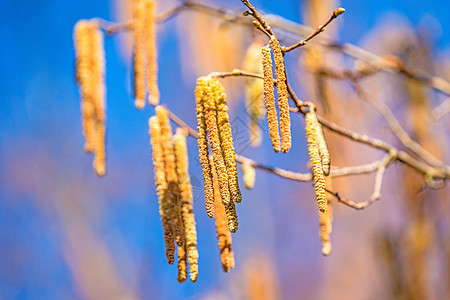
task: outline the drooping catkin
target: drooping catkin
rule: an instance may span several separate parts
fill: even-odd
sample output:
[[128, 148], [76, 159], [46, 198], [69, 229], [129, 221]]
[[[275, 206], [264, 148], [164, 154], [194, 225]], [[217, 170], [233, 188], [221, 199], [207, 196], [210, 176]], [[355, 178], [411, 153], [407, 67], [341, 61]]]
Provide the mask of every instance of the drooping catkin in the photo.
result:
[[106, 133], [106, 129], [105, 125], [106, 119], [106, 115], [105, 111], [106, 107], [105, 98], [105, 84], [104, 80], [105, 74], [105, 57], [103, 41], [104, 37], [102, 32], [99, 27], [98, 22], [95, 22], [94, 32], [92, 39], [92, 65], [93, 99], [95, 110], [95, 124], [96, 132], [94, 142], [95, 151], [93, 165], [95, 171], [98, 176], [104, 176], [106, 172], [106, 151], [105, 147]]
[[185, 281], [187, 277], [187, 257], [186, 244], [182, 245], [184, 246], [179, 246], [177, 250], [178, 262], [177, 266], [178, 272], [177, 281], [180, 283], [186, 282]]
[[170, 218], [170, 211], [166, 191], [168, 187], [165, 172], [165, 168], [164, 155], [161, 143], [161, 129], [157, 115], [149, 118], [149, 132], [151, 139], [152, 153], [152, 157], [154, 168], [154, 174], [156, 186], [156, 190], [158, 195], [159, 209], [163, 227], [166, 252], [166, 257], [169, 264], [173, 264], [174, 260], [175, 247], [173, 230]]
[[206, 126], [208, 134], [209, 141], [212, 151], [214, 163], [215, 168], [218, 174], [218, 178], [220, 193], [222, 197], [223, 204], [226, 206], [230, 204], [230, 199], [229, 178], [225, 162], [220, 139], [219, 133], [216, 102], [215, 99], [215, 94], [212, 86], [209, 84], [211, 79], [209, 79], [208, 85], [205, 86], [204, 91], [204, 105], [206, 120]]
[[83, 134], [85, 138], [85, 151], [89, 153], [94, 151], [95, 126], [94, 119], [95, 108], [92, 97], [94, 88], [92, 80], [91, 63], [92, 65], [92, 43], [94, 28], [91, 20], [79, 20], [74, 27], [74, 43], [76, 59], [76, 78], [80, 87], [81, 99], [81, 106], [82, 120]]
[[181, 194], [181, 211], [184, 225], [187, 254], [189, 265], [190, 278], [192, 282], [196, 282], [198, 275], [198, 261], [197, 238], [196, 225], [193, 210], [193, 197], [191, 184], [188, 171], [188, 158], [185, 133], [183, 129], [177, 128], [175, 136], [174, 134], [173, 142], [176, 160], [176, 168]]
[[162, 106], [158, 106], [154, 109], [158, 118], [161, 130], [161, 144], [164, 158], [165, 172], [167, 183], [167, 187], [166, 194], [168, 199], [170, 215], [170, 219], [172, 224], [175, 236], [175, 240], [178, 246], [182, 246], [184, 242], [184, 228], [180, 208], [180, 204], [181, 198], [176, 171], [175, 158], [172, 140], [172, 132], [167, 110]]
[[199, 158], [202, 168], [202, 172], [204, 180], [205, 200], [205, 205], [208, 216], [211, 218], [214, 216], [214, 198], [213, 179], [211, 171], [211, 167], [209, 157], [207, 134], [206, 118], [205, 109], [205, 89], [207, 85], [207, 78], [201, 76], [197, 81], [195, 93], [196, 101], [196, 111], [198, 123], [198, 139], [197, 139], [199, 151]]
[[[247, 77], [245, 80], [246, 96], [246, 108], [249, 115], [249, 125], [250, 145], [254, 147], [259, 146], [262, 140], [262, 136], [261, 129], [258, 122], [263, 118], [264, 113], [263, 102], [264, 88], [260, 78]], [[259, 43], [253, 42], [249, 47], [246, 52], [243, 65], [243, 70], [258, 74], [263, 74], [261, 52]]]
[[327, 198], [325, 192], [325, 180], [322, 167], [317, 140], [317, 128], [318, 130], [316, 114], [313, 107], [310, 105], [310, 111], [305, 114], [305, 120], [306, 126], [305, 126], [308, 145], [309, 154], [312, 165], [314, 181], [315, 181], [315, 190], [319, 211], [323, 213], [327, 210]]
[[90, 153], [94, 152], [93, 168], [98, 176], [102, 176], [106, 174], [105, 158], [106, 154], [105, 145], [105, 139], [106, 133], [105, 122], [106, 116], [105, 111], [106, 107], [105, 100], [105, 86], [104, 82], [105, 70], [104, 50], [103, 41], [103, 34], [100, 29], [97, 21], [89, 20], [81, 20], [74, 26], [74, 43], [76, 55], [76, 74], [77, 80], [80, 86], [83, 135], [85, 136], [85, 151]]
[[272, 63], [271, 52], [269, 47], [264, 47], [261, 49], [263, 58], [263, 63], [264, 85], [263, 84], [264, 92], [264, 100], [269, 130], [269, 134], [272, 144], [274, 151], [278, 153], [280, 150], [281, 145], [278, 124], [277, 111], [276, 111], [274, 91], [273, 84]]
[[[232, 268], [234, 268], [234, 264], [235, 264], [233, 251], [231, 246], [232, 244], [232, 239], [228, 224], [227, 223], [228, 221], [225, 208], [221, 199], [221, 194], [220, 194], [218, 185], [219, 185], [217, 176], [216, 171], [213, 166], [213, 176], [215, 199], [215, 221], [218, 243], [222, 265], [224, 271], [227, 272]], [[235, 204], [232, 201], [231, 204]]]
[[291, 139], [290, 118], [288, 100], [288, 95], [286, 81], [285, 69], [284, 60], [282, 52], [281, 47], [277, 39], [271, 38], [270, 45], [273, 51], [274, 55], [275, 71], [277, 82], [278, 104], [280, 112], [280, 120], [281, 142], [281, 151], [284, 153], [288, 152], [291, 146]]
[[145, 0], [145, 24], [144, 28], [145, 48], [146, 53], [147, 73], [147, 86], [149, 94], [148, 100], [151, 105], [155, 105], [159, 104], [160, 94], [158, 84], [158, 72], [157, 57], [156, 34], [156, 1], [152, 0]]
[[316, 123], [317, 129], [317, 142], [321, 159], [323, 172], [325, 176], [328, 176], [330, 172], [330, 163], [331, 165], [330, 155], [328, 149], [323, 131], [323, 129], [319, 122]]
[[227, 112], [228, 108], [226, 102], [226, 95], [222, 84], [215, 78], [210, 79], [210, 84], [215, 102], [216, 105], [218, 129], [221, 146], [228, 176], [228, 183], [232, 201], [239, 203], [242, 201], [242, 197], [238, 182], [237, 169], [235, 158], [235, 152], [232, 139], [231, 126], [229, 121], [229, 117]]
[[256, 173], [254, 167], [250, 164], [246, 162], [244, 162], [241, 166], [241, 167], [243, 174], [243, 179], [245, 186], [247, 189], [251, 189], [253, 188], [255, 183]]
[[[331, 248], [330, 236], [332, 229], [332, 223], [333, 217], [332, 213], [333, 213], [331, 200], [331, 196], [332, 195], [328, 194], [327, 201], [327, 210], [324, 212], [319, 212], [319, 234], [321, 239], [322, 245], [322, 255], [327, 256], [330, 254], [332, 247]], [[326, 185], [328, 189], [332, 190], [331, 183], [331, 178], [327, 177], [326, 180]]]
[[133, 19], [134, 41], [134, 88], [135, 106], [139, 109], [143, 109], [145, 105], [146, 87], [146, 73], [145, 50], [145, 41], [144, 37], [145, 27], [145, 4], [143, 0], [134, 0], [133, 11]]

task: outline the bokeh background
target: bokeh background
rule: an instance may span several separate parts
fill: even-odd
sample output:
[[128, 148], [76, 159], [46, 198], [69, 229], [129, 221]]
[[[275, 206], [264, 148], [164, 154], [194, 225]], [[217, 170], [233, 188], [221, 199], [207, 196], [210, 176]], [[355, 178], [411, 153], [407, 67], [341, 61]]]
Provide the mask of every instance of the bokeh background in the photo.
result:
[[[80, 116], [80, 98], [74, 75], [73, 25], [80, 19], [98, 18], [122, 22], [130, 16], [127, 1], [13, 1], [5, 0], [0, 11], [0, 281], [0, 299], [400, 299], [445, 299], [450, 297], [450, 272], [449, 187], [436, 192], [423, 188], [423, 180], [412, 171], [398, 164], [390, 165], [382, 191], [382, 199], [366, 210], [357, 211], [336, 202], [332, 238], [333, 251], [329, 257], [322, 257], [314, 192], [311, 184], [289, 181], [257, 170], [255, 189], [243, 191], [243, 202], [237, 206], [241, 226], [232, 239], [237, 267], [227, 274], [222, 271], [213, 222], [205, 214], [201, 173], [195, 139], [188, 138], [191, 179], [193, 183], [200, 259], [198, 283], [179, 284], [176, 280], [176, 267], [167, 265], [164, 254], [163, 236], [153, 178], [147, 119], [155, 112], [151, 106], [139, 111], [134, 108], [130, 80], [131, 53], [130, 32], [105, 37], [107, 102], [107, 176], [98, 179], [92, 169], [92, 157], [84, 153]], [[252, 4], [266, 12], [315, 27], [325, 20], [334, 8], [342, 5], [347, 11], [331, 24], [327, 32], [340, 41], [353, 43], [381, 55], [396, 54], [409, 66], [450, 80], [450, 1], [314, 1], [256, 1]], [[244, 55], [253, 38], [252, 28], [234, 24], [196, 12], [183, 12], [158, 27], [159, 71], [162, 102], [194, 128], [196, 121], [193, 93], [196, 78], [212, 71], [227, 71], [242, 67]], [[330, 53], [313, 44], [287, 54], [288, 75], [299, 96], [331, 108], [328, 117], [345, 126], [399, 145], [376, 111], [359, 98], [348, 83], [316, 77], [317, 64], [340, 68], [354, 67], [355, 61], [336, 52]], [[450, 115], [435, 121], [429, 117], [431, 109], [446, 100], [444, 96], [399, 75], [380, 74], [364, 80], [364, 86], [393, 109], [409, 133], [435, 155], [449, 163]], [[224, 79], [229, 98], [230, 112], [237, 152], [260, 162], [306, 173], [308, 160], [302, 117], [293, 117], [293, 147], [287, 155], [273, 154], [265, 125], [262, 120], [263, 144], [257, 148], [250, 147], [243, 78]], [[382, 153], [327, 133], [335, 165], [344, 166], [366, 163], [382, 157]], [[354, 201], [364, 201], [373, 191], [373, 174], [333, 181], [335, 189]], [[209, 1], [209, 3], [239, 11], [245, 7], [237, 1]], [[162, 12], [178, 4], [172, 1], [159, 1], [158, 11]], [[282, 43], [289, 44], [296, 41], [286, 36]]]

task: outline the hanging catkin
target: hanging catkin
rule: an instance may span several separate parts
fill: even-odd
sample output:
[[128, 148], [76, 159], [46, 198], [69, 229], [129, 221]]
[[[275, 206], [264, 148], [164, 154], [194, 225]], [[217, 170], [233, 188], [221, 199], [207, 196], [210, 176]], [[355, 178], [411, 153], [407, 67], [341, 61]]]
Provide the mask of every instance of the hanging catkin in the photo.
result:
[[162, 106], [157, 106], [155, 111], [158, 118], [161, 130], [161, 144], [164, 158], [166, 179], [168, 184], [166, 193], [169, 204], [170, 218], [173, 228], [177, 245], [182, 246], [184, 242], [184, 228], [181, 215], [180, 206], [180, 191], [176, 173], [175, 158], [172, 141], [172, 133], [167, 110]]
[[146, 77], [145, 49], [144, 30], [145, 32], [145, 4], [143, 0], [134, 0], [133, 15], [134, 44], [134, 88], [135, 106], [139, 109], [143, 109], [145, 105], [146, 85], [145, 79]]
[[[331, 195], [329, 194], [327, 198], [327, 210], [324, 212], [319, 212], [319, 232], [322, 243], [322, 255], [327, 256], [330, 254], [332, 247], [331, 248], [330, 236], [332, 229], [332, 221], [333, 217], [332, 213], [333, 213], [331, 201]], [[328, 189], [332, 190], [331, 182], [331, 178], [327, 177], [326, 180], [326, 185]]]
[[284, 60], [281, 48], [279, 43], [277, 39], [271, 38], [270, 45], [274, 54], [275, 72], [277, 81], [278, 103], [279, 108], [280, 112], [280, 120], [281, 142], [281, 151], [284, 153], [288, 152], [291, 146], [291, 139], [290, 118], [288, 100], [288, 95], [286, 81], [285, 69]]
[[145, 25], [144, 27], [145, 45], [147, 69], [147, 86], [149, 94], [148, 100], [151, 105], [155, 105], [159, 104], [160, 94], [158, 84], [158, 72], [157, 57], [156, 34], [156, 1], [152, 0], [144, 0], [145, 4]]
[[248, 189], [252, 189], [254, 186], [256, 175], [255, 169], [254, 168], [250, 163], [244, 162], [241, 166], [241, 167], [243, 174], [243, 180], [246, 188]]
[[210, 81], [210, 85], [212, 89], [213, 97], [215, 101], [217, 113], [217, 118], [219, 137], [228, 175], [229, 187], [232, 201], [239, 203], [242, 201], [242, 197], [238, 182], [237, 169], [235, 158], [235, 152], [231, 132], [231, 126], [229, 121], [229, 117], [227, 112], [228, 108], [226, 104], [226, 95], [222, 84], [216, 79], [212, 78]]
[[214, 197], [213, 182], [209, 157], [207, 135], [206, 121], [205, 108], [205, 90], [208, 83], [206, 77], [200, 77], [197, 82], [195, 93], [196, 101], [196, 111], [198, 123], [198, 139], [197, 139], [199, 151], [199, 156], [200, 162], [202, 166], [202, 172], [204, 180], [205, 200], [205, 205], [208, 216], [212, 218], [214, 215]]
[[177, 128], [175, 136], [174, 134], [173, 142], [176, 160], [176, 168], [181, 194], [181, 211], [184, 225], [187, 254], [189, 265], [190, 278], [192, 282], [196, 282], [198, 275], [198, 261], [197, 238], [196, 225], [193, 210], [193, 201], [192, 188], [188, 171], [188, 159], [186, 141], [184, 130]]
[[322, 126], [317, 122], [317, 142], [321, 159], [323, 172], [325, 176], [328, 176], [330, 172], [330, 162], [331, 164], [330, 156], [326, 142], [324, 135]]
[[106, 116], [105, 111], [106, 107], [105, 100], [105, 87], [104, 83], [105, 69], [103, 35], [97, 21], [81, 20], [75, 25], [74, 32], [74, 40], [76, 56], [76, 76], [79, 84], [82, 99], [81, 104], [83, 131], [85, 138], [85, 152], [94, 152], [93, 168], [98, 176], [102, 176], [106, 174], [105, 159], [106, 154], [105, 147], [105, 137], [106, 133], [105, 122]]
[[212, 151], [214, 163], [215, 168], [218, 174], [218, 179], [220, 192], [224, 206], [229, 205], [230, 201], [229, 178], [222, 150], [219, 134], [218, 122], [217, 117], [217, 110], [215, 98], [215, 94], [212, 86], [209, 84], [211, 79], [209, 79], [208, 85], [205, 86], [204, 93], [204, 106], [206, 118], [206, 122], [209, 141]]
[[[245, 79], [246, 97], [246, 108], [249, 115], [249, 125], [250, 145], [254, 147], [259, 146], [262, 140], [262, 136], [261, 129], [259, 125], [260, 120], [262, 119], [264, 114], [263, 102], [264, 86], [259, 78], [248, 77]], [[263, 74], [262, 64], [262, 60], [260, 46], [257, 42], [253, 42], [249, 47], [246, 52], [243, 65], [243, 70], [258, 74]]]
[[166, 257], [169, 264], [173, 264], [174, 260], [175, 247], [173, 230], [170, 215], [169, 205], [166, 192], [167, 188], [167, 182], [165, 172], [164, 153], [161, 144], [161, 130], [158, 117], [154, 116], [149, 119], [149, 132], [151, 139], [152, 153], [152, 157], [154, 168], [154, 173], [157, 195], [158, 193], [159, 210], [161, 217], [163, 227], [166, 252]]
[[317, 199], [318, 207], [321, 213], [327, 211], [327, 200], [325, 192], [325, 180], [322, 167], [317, 140], [318, 133], [317, 132], [319, 128], [317, 125], [318, 124], [314, 108], [311, 104], [310, 107], [310, 111], [305, 114], [305, 120], [306, 126], [305, 126], [308, 145], [309, 154], [312, 165], [314, 181], [315, 181], [315, 191]]
[[263, 57], [263, 61], [264, 86], [264, 100], [266, 111], [268, 123], [269, 130], [269, 134], [272, 144], [274, 151], [278, 153], [280, 150], [281, 145], [278, 125], [278, 121], [275, 100], [273, 84], [272, 63], [271, 52], [269, 47], [264, 47], [261, 49]]
[[[213, 166], [212, 170], [213, 174], [214, 189], [215, 195], [215, 221], [218, 243], [222, 265], [224, 271], [227, 272], [232, 268], [234, 268], [234, 256], [231, 245], [232, 243], [232, 239], [230, 231], [227, 225], [228, 220], [221, 196], [218, 185], [219, 185], [217, 176], [216, 171]], [[234, 204], [233, 202], [230, 203]]]

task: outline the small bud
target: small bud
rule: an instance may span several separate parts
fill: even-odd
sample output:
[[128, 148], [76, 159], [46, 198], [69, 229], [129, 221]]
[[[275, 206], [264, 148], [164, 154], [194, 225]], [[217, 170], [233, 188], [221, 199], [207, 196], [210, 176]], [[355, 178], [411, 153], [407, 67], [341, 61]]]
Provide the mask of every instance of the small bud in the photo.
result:
[[345, 9], [341, 7], [338, 8], [333, 11], [333, 13], [334, 17], [338, 17], [340, 15], [345, 12]]
[[251, 14], [251, 12], [249, 11], [244, 11], [243, 14], [243, 16], [247, 16]]
[[253, 27], [260, 28], [261, 26], [260, 22], [256, 21], [254, 21], [251, 23], [255, 26]]

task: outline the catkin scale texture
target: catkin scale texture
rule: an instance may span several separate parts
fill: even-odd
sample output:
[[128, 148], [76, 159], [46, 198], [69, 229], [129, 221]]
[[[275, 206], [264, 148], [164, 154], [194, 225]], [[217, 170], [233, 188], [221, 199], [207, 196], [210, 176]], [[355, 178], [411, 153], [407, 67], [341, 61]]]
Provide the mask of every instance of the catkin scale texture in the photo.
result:
[[227, 111], [228, 109], [226, 103], [226, 96], [223, 87], [219, 81], [215, 79], [210, 79], [210, 85], [212, 89], [213, 97], [215, 101], [217, 113], [217, 120], [222, 151], [226, 166], [228, 176], [230, 195], [231, 193], [231, 200], [238, 203], [242, 201], [242, 197], [238, 182], [237, 169], [235, 158], [235, 152], [232, 139], [231, 128]]
[[152, 0], [144, 0], [145, 17], [144, 20], [144, 39], [146, 56], [147, 72], [147, 86], [149, 94], [148, 98], [151, 105], [155, 105], [159, 104], [160, 96], [158, 84], [158, 70], [157, 57], [156, 34], [156, 1]]
[[146, 73], [145, 50], [144, 30], [145, 20], [145, 7], [144, 2], [139, 0], [140, 1], [134, 1], [133, 13], [134, 47], [134, 88], [135, 106], [139, 109], [143, 109], [145, 105], [146, 85]]
[[162, 222], [164, 234], [164, 239], [166, 250], [166, 257], [169, 264], [173, 264], [174, 262], [175, 247], [173, 230], [170, 218], [170, 213], [169, 204], [166, 197], [167, 183], [165, 172], [165, 167], [163, 150], [161, 144], [161, 130], [158, 117], [154, 116], [149, 119], [149, 132], [151, 139], [152, 153], [152, 157], [154, 168], [154, 173], [157, 195], [158, 193], [159, 210]]
[[202, 167], [202, 174], [204, 179], [205, 201], [205, 205], [208, 216], [211, 218], [214, 216], [214, 197], [213, 180], [209, 156], [207, 134], [206, 122], [205, 107], [204, 109], [205, 101], [205, 89], [207, 85], [207, 79], [204, 77], [200, 77], [197, 82], [195, 93], [196, 103], [196, 110], [198, 125], [198, 135], [199, 135], [197, 140], [199, 152], [199, 157], [200, 163]]
[[281, 142], [281, 151], [284, 153], [288, 152], [291, 146], [291, 139], [290, 118], [286, 80], [284, 60], [282, 52], [281, 47], [277, 39], [273, 38], [270, 42], [270, 45], [273, 51], [274, 55], [275, 71], [277, 82], [278, 104], [280, 112], [280, 120]]
[[271, 53], [270, 48], [266, 47], [261, 48], [263, 59], [263, 63], [264, 85], [263, 84], [264, 92], [264, 100], [269, 130], [269, 134], [272, 144], [274, 151], [278, 153], [280, 151], [281, 145], [278, 123], [274, 92], [273, 83], [272, 64]]
[[198, 275], [198, 261], [197, 238], [196, 225], [193, 210], [193, 200], [192, 189], [188, 171], [188, 159], [186, 141], [186, 137], [182, 130], [177, 129], [175, 136], [174, 134], [173, 142], [176, 160], [176, 168], [181, 194], [181, 210], [185, 232], [186, 248], [189, 265], [190, 278], [192, 282], [196, 282]]
[[306, 128], [306, 133], [308, 145], [309, 154], [312, 165], [314, 181], [315, 181], [315, 191], [317, 199], [318, 207], [320, 212], [325, 212], [327, 209], [327, 198], [325, 192], [325, 180], [324, 176], [318, 147], [317, 142], [317, 134], [318, 124], [316, 116], [313, 108], [311, 106], [311, 111], [305, 115]]

